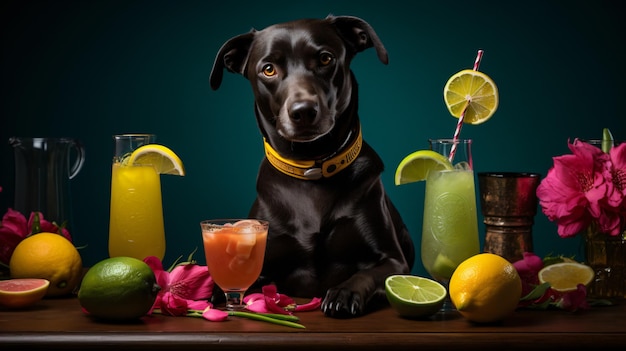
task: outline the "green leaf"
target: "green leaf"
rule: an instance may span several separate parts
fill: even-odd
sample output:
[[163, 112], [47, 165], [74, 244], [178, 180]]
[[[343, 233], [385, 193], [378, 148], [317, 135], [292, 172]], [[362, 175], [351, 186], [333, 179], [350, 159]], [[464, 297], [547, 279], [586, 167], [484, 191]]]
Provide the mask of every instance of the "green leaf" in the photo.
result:
[[198, 248], [196, 247], [190, 254], [187, 259], [187, 261], [181, 262], [179, 261], [182, 259], [182, 255], [177, 258], [174, 262], [168, 269], [167, 271], [170, 272], [176, 267], [182, 265], [197, 264], [197, 262], [193, 257]]
[[169, 272], [170, 272], [177, 266], [179, 261], [182, 257], [182, 255], [178, 257], [167, 270]]
[[196, 263], [195, 259], [193, 259], [193, 256], [196, 252], [198, 248], [197, 247], [190, 253], [189, 257], [188, 255], [187, 263], [194, 264]]
[[610, 150], [614, 145], [614, 139], [609, 129], [604, 127], [603, 132], [601, 147], [603, 152], [608, 153], [610, 152]]
[[543, 296], [547, 290], [551, 287], [550, 284], [546, 282], [536, 286], [532, 291], [525, 296], [520, 299], [520, 301], [533, 301]]
[[41, 228], [39, 214], [38, 212], [35, 212], [34, 215], [33, 223], [30, 234], [36, 234], [41, 232]]

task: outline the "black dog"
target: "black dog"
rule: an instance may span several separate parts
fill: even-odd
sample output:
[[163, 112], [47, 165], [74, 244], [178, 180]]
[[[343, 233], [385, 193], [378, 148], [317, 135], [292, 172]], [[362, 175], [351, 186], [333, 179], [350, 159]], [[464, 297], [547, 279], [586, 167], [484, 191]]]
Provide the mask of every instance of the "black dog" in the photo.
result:
[[249, 217], [269, 220], [270, 226], [265, 263], [258, 285], [275, 283], [280, 293], [300, 297], [323, 297], [322, 309], [327, 316], [346, 318], [363, 314], [384, 301], [384, 282], [387, 276], [394, 274], [408, 274], [414, 262], [414, 247], [407, 230], [398, 212], [386, 194], [380, 179], [384, 164], [373, 149], [362, 140], [358, 109], [357, 83], [350, 67], [351, 60], [361, 51], [374, 47], [380, 60], [387, 65], [387, 52], [377, 35], [368, 23], [356, 17], [330, 15], [325, 19], [307, 19], [274, 25], [259, 31], [254, 30], [230, 39], [219, 49], [210, 78], [211, 87], [218, 90], [225, 70], [245, 76], [251, 83], [255, 98], [255, 115], [264, 139], [266, 156], [260, 167], [257, 183], [257, 198], [249, 213]]

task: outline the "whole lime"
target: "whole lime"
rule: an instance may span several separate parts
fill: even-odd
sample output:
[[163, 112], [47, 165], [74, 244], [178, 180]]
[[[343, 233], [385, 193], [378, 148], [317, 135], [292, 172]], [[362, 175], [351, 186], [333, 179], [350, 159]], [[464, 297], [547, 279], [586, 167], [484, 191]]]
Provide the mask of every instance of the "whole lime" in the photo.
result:
[[115, 320], [127, 320], [140, 318], [148, 313], [155, 301], [160, 288], [156, 282], [155, 274], [145, 262], [131, 257], [113, 257], [98, 262], [87, 271], [83, 279], [78, 292], [78, 299], [80, 304], [89, 315], [100, 319]]

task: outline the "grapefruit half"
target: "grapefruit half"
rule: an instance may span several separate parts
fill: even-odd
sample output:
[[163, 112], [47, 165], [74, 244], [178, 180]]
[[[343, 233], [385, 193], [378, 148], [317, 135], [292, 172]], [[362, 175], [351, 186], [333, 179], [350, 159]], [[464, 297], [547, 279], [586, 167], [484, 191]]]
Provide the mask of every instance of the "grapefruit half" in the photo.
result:
[[46, 293], [50, 283], [47, 279], [31, 278], [17, 278], [15, 279], [0, 280], [0, 305], [9, 308], [24, 308], [33, 305], [42, 299]]

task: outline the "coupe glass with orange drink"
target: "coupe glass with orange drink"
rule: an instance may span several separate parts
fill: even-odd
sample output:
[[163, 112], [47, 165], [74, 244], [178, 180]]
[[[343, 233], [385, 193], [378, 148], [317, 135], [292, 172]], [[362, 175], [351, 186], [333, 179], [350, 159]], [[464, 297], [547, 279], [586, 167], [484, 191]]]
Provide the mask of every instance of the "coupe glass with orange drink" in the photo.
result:
[[269, 225], [268, 221], [253, 219], [221, 219], [217, 220], [205, 220], [200, 223], [207, 266], [214, 281], [225, 293], [227, 310], [239, 310], [245, 307], [242, 301], [244, 295], [248, 289], [259, 277], [264, 261], [267, 237]]

